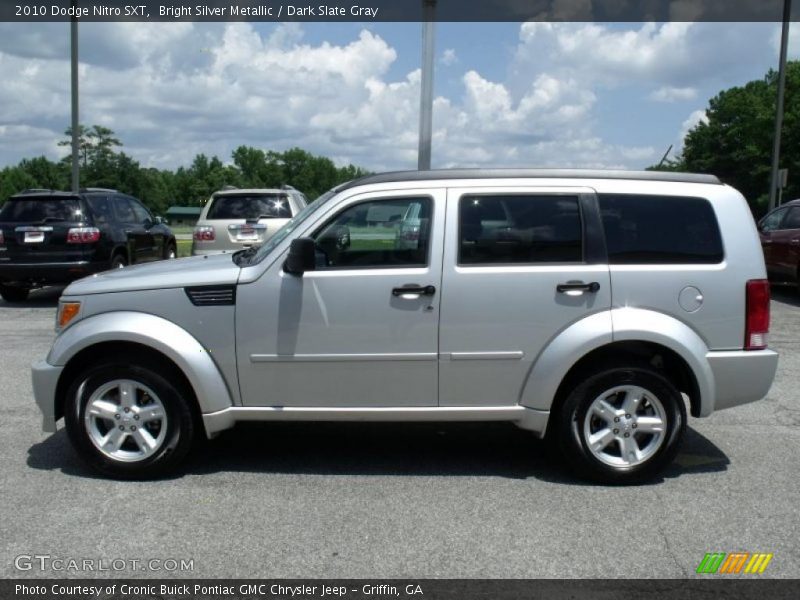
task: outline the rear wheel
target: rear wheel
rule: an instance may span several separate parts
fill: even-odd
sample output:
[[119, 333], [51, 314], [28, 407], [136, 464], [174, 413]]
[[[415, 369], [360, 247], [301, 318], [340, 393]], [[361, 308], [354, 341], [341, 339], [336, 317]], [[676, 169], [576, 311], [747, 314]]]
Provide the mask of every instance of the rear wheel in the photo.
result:
[[22, 302], [27, 300], [30, 290], [24, 287], [9, 286], [5, 285], [0, 285], [0, 295], [6, 302]]
[[605, 483], [627, 483], [640, 481], [653, 477], [675, 457], [685, 431], [686, 413], [682, 396], [675, 386], [656, 371], [647, 366], [637, 367], [613, 367], [599, 370], [572, 389], [558, 413], [554, 428], [558, 447], [572, 468], [582, 477]]
[[121, 254], [117, 254], [113, 256], [111, 263], [111, 269], [118, 269], [123, 268], [127, 266], [128, 262], [125, 256]]
[[67, 394], [65, 412], [66, 428], [71, 441], [81, 457], [89, 466], [107, 476], [125, 479], [145, 479], [159, 476], [174, 468], [190, 449], [195, 429], [190, 404], [182, 391], [161, 376], [150, 366], [133, 366], [110, 361], [85, 371], [75, 379]]

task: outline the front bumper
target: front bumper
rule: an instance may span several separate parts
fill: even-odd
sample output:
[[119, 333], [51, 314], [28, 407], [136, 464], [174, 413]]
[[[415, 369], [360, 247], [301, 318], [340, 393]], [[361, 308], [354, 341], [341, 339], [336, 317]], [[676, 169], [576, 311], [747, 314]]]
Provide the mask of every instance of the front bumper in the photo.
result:
[[43, 432], [56, 432], [56, 413], [55, 409], [56, 391], [59, 378], [64, 367], [51, 365], [44, 360], [38, 360], [31, 364], [33, 389], [35, 400], [43, 416], [42, 427]]
[[94, 273], [108, 269], [108, 262], [101, 263], [88, 261], [73, 261], [71, 262], [22, 263], [0, 263], [0, 282], [17, 283], [27, 285], [66, 284]]
[[777, 370], [778, 356], [776, 352], [767, 349], [756, 351], [732, 351], [710, 352], [706, 356], [714, 377], [716, 391], [714, 401], [713, 410], [720, 410], [759, 400], [766, 396], [773, 382]]

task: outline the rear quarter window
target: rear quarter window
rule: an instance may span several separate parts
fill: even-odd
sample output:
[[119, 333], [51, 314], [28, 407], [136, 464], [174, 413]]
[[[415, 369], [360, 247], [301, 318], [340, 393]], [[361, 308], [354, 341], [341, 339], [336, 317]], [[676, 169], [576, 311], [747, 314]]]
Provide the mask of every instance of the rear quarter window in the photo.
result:
[[32, 197], [30, 198], [12, 198], [7, 201], [0, 210], [0, 221], [22, 223], [27, 222], [31, 223], [54, 222], [80, 222], [85, 219], [78, 198], [72, 198]]
[[226, 195], [214, 197], [205, 219], [214, 220], [243, 219], [275, 218], [286, 219], [293, 217], [288, 199], [285, 195]]
[[719, 228], [714, 211], [709, 201], [703, 198], [655, 195], [599, 194], [599, 201], [610, 264], [718, 264], [724, 259], [724, 253]]

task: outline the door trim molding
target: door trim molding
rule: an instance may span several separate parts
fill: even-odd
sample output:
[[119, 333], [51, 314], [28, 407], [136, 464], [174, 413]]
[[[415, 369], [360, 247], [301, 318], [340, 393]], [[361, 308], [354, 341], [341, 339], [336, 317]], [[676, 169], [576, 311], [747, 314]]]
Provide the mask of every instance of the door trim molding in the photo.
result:
[[371, 354], [300, 354], [288, 355], [266, 354], [250, 354], [250, 363], [283, 362], [353, 362], [357, 361], [361, 362], [366, 361], [436, 361], [438, 357], [437, 353], [375, 353]]

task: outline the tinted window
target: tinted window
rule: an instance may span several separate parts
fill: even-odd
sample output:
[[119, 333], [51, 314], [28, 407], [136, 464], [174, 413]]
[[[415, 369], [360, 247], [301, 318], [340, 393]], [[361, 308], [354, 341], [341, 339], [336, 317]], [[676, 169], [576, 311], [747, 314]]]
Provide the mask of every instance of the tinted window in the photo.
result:
[[493, 196], [467, 196], [461, 198], [459, 206], [459, 264], [519, 264], [564, 262], [582, 262], [582, 227], [578, 200], [576, 196], [515, 195]]
[[7, 222], [28, 222], [33, 223], [67, 221], [65, 222], [79, 222], [84, 219], [78, 198], [69, 198], [35, 197], [20, 199], [9, 199], [0, 210], [0, 221]]
[[718, 225], [712, 207], [706, 199], [698, 198], [634, 195], [600, 195], [599, 199], [610, 264], [718, 264], [723, 258], [722, 244]]
[[318, 251], [318, 267], [323, 268], [384, 268], [385, 267], [427, 266], [432, 202], [429, 197], [393, 199], [364, 202], [345, 209], [314, 234]]
[[112, 208], [107, 196], [102, 196], [93, 195], [85, 197], [91, 211], [95, 224], [100, 225], [106, 225], [114, 219]]
[[151, 218], [149, 212], [137, 201], [129, 198], [128, 200], [130, 203], [135, 215], [136, 222], [141, 223]]
[[791, 208], [785, 220], [782, 225], [782, 229], [800, 229], [800, 207]]
[[788, 209], [784, 208], [774, 211], [764, 218], [761, 223], [761, 227], [763, 231], [772, 231], [778, 229], [784, 216], [785, 216]]
[[137, 222], [136, 216], [128, 199], [122, 196], [117, 196], [112, 199], [113, 206], [118, 221], [131, 224]]
[[212, 220], [217, 219], [248, 219], [271, 218], [291, 218], [292, 214], [289, 205], [288, 198], [284, 195], [222, 195], [214, 198], [205, 218]]

